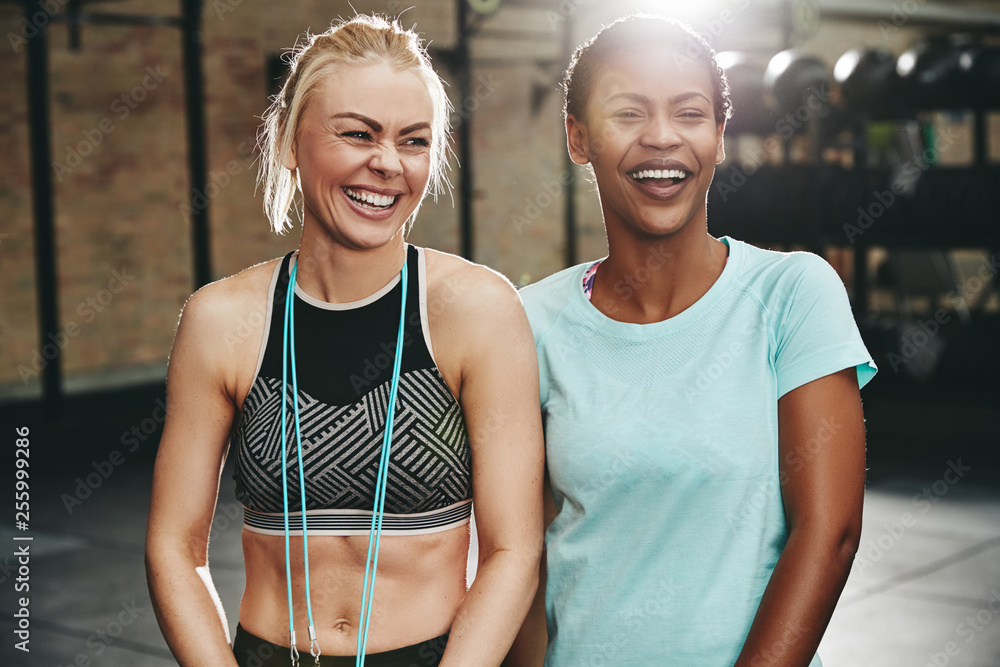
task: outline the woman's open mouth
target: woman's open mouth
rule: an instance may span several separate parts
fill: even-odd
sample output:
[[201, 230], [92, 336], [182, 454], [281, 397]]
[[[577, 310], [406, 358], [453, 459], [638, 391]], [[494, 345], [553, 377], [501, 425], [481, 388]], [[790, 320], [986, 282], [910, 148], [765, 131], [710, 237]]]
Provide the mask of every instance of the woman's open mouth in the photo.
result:
[[358, 190], [346, 187], [342, 188], [345, 193], [353, 202], [363, 209], [374, 211], [385, 211], [391, 208], [399, 198], [399, 195], [383, 195], [364, 190]]
[[627, 173], [630, 180], [646, 195], [652, 198], [661, 200], [676, 197], [685, 187], [692, 174], [684, 170], [676, 169], [638, 169]]
[[652, 182], [652, 184], [662, 186], [674, 185], [683, 181], [690, 175], [688, 172], [676, 169], [644, 169], [633, 171], [628, 174], [630, 178], [637, 182], [642, 183]]

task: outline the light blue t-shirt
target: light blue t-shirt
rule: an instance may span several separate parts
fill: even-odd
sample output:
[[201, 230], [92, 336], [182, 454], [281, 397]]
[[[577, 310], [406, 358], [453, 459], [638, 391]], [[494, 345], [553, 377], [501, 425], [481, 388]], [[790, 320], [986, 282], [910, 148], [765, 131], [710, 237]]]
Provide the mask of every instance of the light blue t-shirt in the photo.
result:
[[[728, 262], [719, 279], [699, 301], [669, 320], [643, 325], [619, 322], [606, 317], [587, 300], [580, 284], [587, 265], [569, 268], [521, 291], [536, 342], [549, 474], [558, 514], [546, 533], [547, 559], [546, 611], [550, 641], [545, 661], [548, 667], [590, 667], [652, 664], [717, 667], [732, 665], [739, 654], [766, 585], [788, 536], [779, 486], [777, 401], [782, 395], [810, 381], [855, 366], [861, 387], [877, 372], [861, 340], [841, 280], [824, 259], [810, 253], [776, 253], [724, 238], [730, 249]], [[817, 446], [834, 437], [835, 423], [817, 437]]]

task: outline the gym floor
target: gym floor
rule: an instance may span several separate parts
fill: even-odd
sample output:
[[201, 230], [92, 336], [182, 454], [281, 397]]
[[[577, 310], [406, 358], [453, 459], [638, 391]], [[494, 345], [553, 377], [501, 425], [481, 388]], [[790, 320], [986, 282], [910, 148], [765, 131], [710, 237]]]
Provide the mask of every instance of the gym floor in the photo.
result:
[[[1000, 412], [995, 399], [954, 405], [867, 397], [870, 472], [862, 544], [849, 581], [819, 652], [827, 667], [997, 667], [1000, 663], [1000, 481], [995, 453]], [[26, 531], [14, 531], [13, 512], [4, 512], [0, 538], [7, 546], [0, 554], [0, 598], [2, 602], [0, 660], [2, 665], [162, 666], [175, 664], [160, 634], [146, 589], [143, 566], [143, 544], [151, 476], [161, 412], [162, 387], [87, 395], [67, 402], [60, 420], [45, 422], [35, 406], [0, 406], [4, 436], [13, 441], [13, 426], [30, 426], [30, 522]], [[241, 518], [227, 465], [212, 535], [211, 571], [233, 628], [244, 579], [239, 545]], [[15, 650], [18, 597], [29, 597], [30, 654]], [[26, 544], [30, 552], [27, 571], [19, 573], [15, 551]], [[27, 592], [14, 593], [19, 583], [31, 586]]]

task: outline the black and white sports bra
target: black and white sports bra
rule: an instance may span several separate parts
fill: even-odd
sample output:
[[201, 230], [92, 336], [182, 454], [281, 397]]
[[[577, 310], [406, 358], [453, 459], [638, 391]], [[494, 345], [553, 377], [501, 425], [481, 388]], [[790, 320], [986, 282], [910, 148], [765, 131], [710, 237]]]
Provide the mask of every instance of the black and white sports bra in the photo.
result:
[[[369, 533], [399, 322], [401, 287], [399, 276], [365, 300], [343, 304], [324, 303], [295, 288], [295, 343], [308, 534], [365, 535]], [[389, 534], [419, 534], [443, 531], [469, 522], [472, 494], [470, 449], [462, 410], [440, 373], [433, 358], [427, 323], [426, 275], [423, 250], [412, 245], [407, 248], [408, 284], [402, 359], [382, 529]], [[271, 280], [269, 303], [257, 372], [243, 406], [234, 436], [236, 497], [243, 504], [245, 529], [259, 533], [283, 535], [283, 506], [281, 489], [282, 318], [293, 252], [280, 262]], [[300, 492], [289, 386], [287, 427], [289, 507], [300, 507]], [[290, 526], [300, 526], [294, 534], [301, 534], [301, 512], [291, 512]]]

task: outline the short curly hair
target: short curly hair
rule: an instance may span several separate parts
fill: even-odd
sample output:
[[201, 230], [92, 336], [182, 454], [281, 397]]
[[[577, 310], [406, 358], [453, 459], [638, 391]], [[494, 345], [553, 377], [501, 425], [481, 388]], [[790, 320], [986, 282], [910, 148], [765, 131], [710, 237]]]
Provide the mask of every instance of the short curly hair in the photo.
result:
[[712, 79], [714, 116], [717, 123], [721, 123], [732, 116], [730, 87], [724, 71], [717, 62], [715, 51], [703, 37], [686, 24], [671, 18], [646, 14], [635, 14], [618, 19], [604, 28], [576, 49], [572, 56], [564, 77], [564, 117], [571, 115], [578, 120], [585, 121], [586, 107], [591, 91], [594, 76], [599, 67], [620, 52], [652, 45], [667, 46], [675, 49], [681, 59], [704, 64]]

